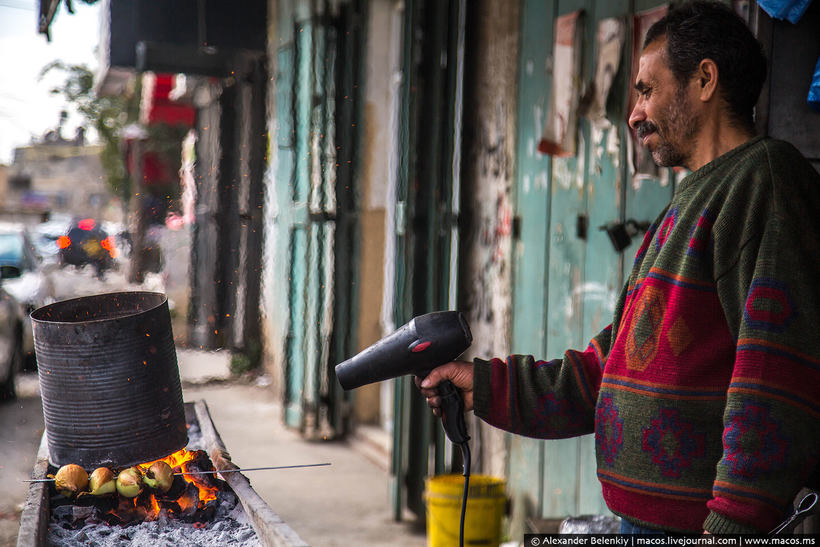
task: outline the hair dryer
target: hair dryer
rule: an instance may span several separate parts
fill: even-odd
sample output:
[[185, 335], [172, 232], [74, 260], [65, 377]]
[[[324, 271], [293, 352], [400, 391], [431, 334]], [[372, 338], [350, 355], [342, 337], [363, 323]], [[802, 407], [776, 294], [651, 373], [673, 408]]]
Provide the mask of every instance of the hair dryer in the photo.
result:
[[[408, 374], [424, 377], [436, 367], [454, 360], [469, 347], [472, 341], [471, 331], [463, 315], [455, 310], [430, 313], [416, 317], [393, 333], [380, 340], [353, 357], [337, 365], [335, 371], [341, 385], [346, 390]], [[447, 379], [436, 387], [441, 400], [441, 416], [446, 435], [453, 443], [462, 444], [469, 440], [463, 415], [464, 409], [460, 391]]]
[[[469, 347], [472, 341], [471, 331], [463, 315], [455, 310], [430, 313], [416, 317], [393, 333], [382, 339], [353, 357], [335, 366], [336, 374], [342, 387], [348, 390], [371, 383], [409, 374], [424, 377], [436, 367], [453, 360]], [[441, 401], [441, 419], [447, 437], [461, 448], [464, 468], [464, 492], [462, 500], [459, 537], [459, 546], [463, 546], [466, 507], [469, 489], [470, 463], [469, 437], [466, 429], [463, 400], [459, 391], [448, 379], [436, 385], [436, 389]]]

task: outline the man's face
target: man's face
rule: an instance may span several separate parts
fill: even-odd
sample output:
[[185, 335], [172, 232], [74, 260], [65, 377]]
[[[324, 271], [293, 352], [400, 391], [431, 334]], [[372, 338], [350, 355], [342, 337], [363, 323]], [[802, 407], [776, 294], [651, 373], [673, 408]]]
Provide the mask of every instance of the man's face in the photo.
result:
[[649, 44], [642, 53], [635, 85], [638, 93], [638, 99], [629, 119], [629, 124], [636, 132], [641, 144], [647, 146], [656, 164], [663, 167], [686, 165], [690, 158], [693, 150], [697, 131], [700, 126], [700, 116], [696, 113], [686, 87], [680, 85], [667, 65], [664, 53], [667, 39], [663, 38]]

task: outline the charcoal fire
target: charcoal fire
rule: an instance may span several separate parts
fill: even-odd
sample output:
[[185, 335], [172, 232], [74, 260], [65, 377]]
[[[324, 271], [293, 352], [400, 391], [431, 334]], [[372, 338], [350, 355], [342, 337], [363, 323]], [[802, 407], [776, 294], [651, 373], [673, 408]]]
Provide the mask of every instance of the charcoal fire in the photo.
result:
[[[212, 421], [204, 400], [184, 404], [186, 449], [163, 458], [175, 473], [171, 488], [147, 485], [142, 494], [130, 499], [113, 492], [104, 495], [101, 484], [110, 484], [111, 478], [135, 461], [119, 454], [119, 448], [113, 450], [100, 461], [96, 459], [83, 466], [89, 472], [100, 466], [110, 466], [109, 473], [94, 481], [96, 488], [88, 488], [70, 499], [56, 494], [55, 481], [46, 478], [57, 470], [51, 463], [51, 446], [45, 433], [41, 440], [18, 535], [19, 545], [74, 547], [93, 545], [100, 547], [228, 547], [255, 547], [266, 544], [308, 545], [264, 501], [253, 489], [239, 467], [234, 465]], [[280, 469], [301, 466], [245, 468], [245, 470]], [[157, 460], [145, 462], [136, 466], [144, 470], [155, 464]], [[55, 459], [61, 467], [73, 462]], [[119, 466], [112, 454], [118, 454], [123, 463]], [[148, 459], [159, 457], [154, 451]], [[222, 471], [215, 475], [214, 466]]]
[[[65, 497], [52, 486], [51, 495], [52, 518], [49, 530], [51, 544], [80, 544], [93, 535], [116, 538], [120, 542], [131, 536], [147, 533], [129, 529], [145, 523], [152, 523], [156, 529], [173, 529], [186, 528], [204, 532], [209, 527], [244, 537], [241, 542], [254, 542], [256, 538], [251, 526], [231, 520], [230, 515], [237, 506], [237, 498], [231, 489], [214, 475], [189, 475], [185, 473], [215, 470], [204, 450], [191, 450], [183, 449], [159, 461], [165, 461], [174, 470], [173, 482], [166, 492], [146, 487], [138, 496], [131, 498], [116, 494], [97, 496], [87, 495], [76, 497]], [[136, 465], [144, 473], [157, 461]], [[150, 535], [145, 544], [155, 545], [158, 537]], [[219, 535], [210, 534], [211, 540]]]
[[[98, 520], [114, 524], [126, 524], [136, 521], [152, 521], [157, 519], [163, 511], [170, 517], [178, 518], [186, 522], [205, 522], [212, 516], [219, 501], [220, 492], [224, 493], [223, 500], [232, 496], [229, 489], [225, 488], [224, 483], [212, 475], [174, 475], [171, 487], [166, 492], [146, 487], [136, 498], [113, 494], [108, 496], [66, 496], [55, 489], [51, 501], [59, 520], [64, 524], [74, 527], [82, 525], [84, 520], [92, 515]], [[204, 451], [183, 449], [161, 460], [169, 464], [174, 473], [182, 473], [214, 470], [210, 460]], [[148, 462], [137, 466], [144, 474], [155, 462]]]

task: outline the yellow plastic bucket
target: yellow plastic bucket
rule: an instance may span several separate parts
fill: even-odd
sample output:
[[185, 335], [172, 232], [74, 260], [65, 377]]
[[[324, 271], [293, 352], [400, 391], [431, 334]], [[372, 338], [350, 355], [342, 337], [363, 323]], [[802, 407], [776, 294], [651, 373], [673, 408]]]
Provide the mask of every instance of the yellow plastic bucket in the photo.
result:
[[[472, 475], [470, 479], [464, 530], [464, 546], [497, 547], [500, 543], [502, 518], [506, 510], [505, 483], [503, 479], [482, 475]], [[429, 547], [445, 547], [458, 546], [463, 490], [463, 475], [439, 475], [427, 479], [425, 495], [427, 514], [427, 537]]]

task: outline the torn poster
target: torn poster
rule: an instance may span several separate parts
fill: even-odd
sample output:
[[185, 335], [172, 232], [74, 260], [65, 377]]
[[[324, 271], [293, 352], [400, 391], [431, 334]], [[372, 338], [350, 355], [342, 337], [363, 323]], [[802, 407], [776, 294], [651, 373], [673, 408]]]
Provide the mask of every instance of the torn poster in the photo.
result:
[[[639, 61], [645, 37], [650, 26], [665, 16], [668, 10], [668, 3], [652, 9], [633, 15], [632, 50], [630, 88], [634, 86], [639, 68]], [[633, 153], [631, 158], [634, 176], [642, 178], [655, 178], [659, 177], [660, 170], [653, 160], [648, 150], [640, 143], [635, 131], [631, 130], [632, 149]], [[637, 94], [633, 89], [629, 94], [629, 104], [627, 114], [627, 118], [631, 113], [637, 101]]]
[[625, 39], [625, 21], [620, 18], [607, 18], [599, 21], [597, 30], [596, 43], [597, 48], [595, 73], [593, 81], [584, 94], [581, 110], [583, 116], [590, 120], [593, 126], [600, 129], [611, 127], [611, 123], [607, 118], [606, 105], [613, 81], [619, 69], [622, 49]]
[[581, 65], [583, 41], [583, 10], [578, 10], [557, 18], [555, 22], [555, 38], [553, 56], [553, 75], [549, 109], [546, 117], [544, 131], [537, 150], [542, 153], [562, 157], [570, 157], [576, 155], [577, 118], [581, 87]]

